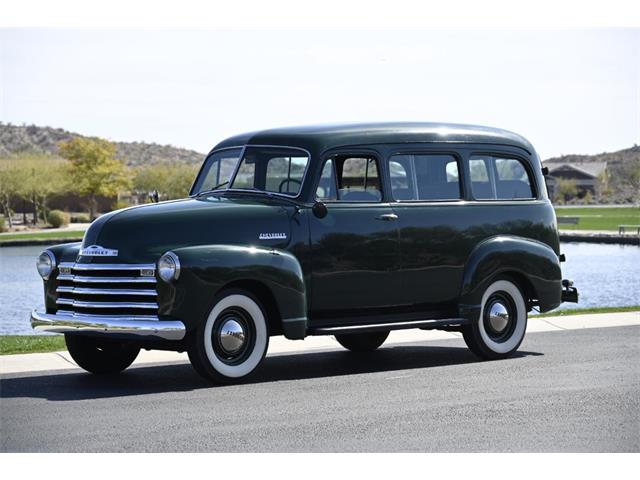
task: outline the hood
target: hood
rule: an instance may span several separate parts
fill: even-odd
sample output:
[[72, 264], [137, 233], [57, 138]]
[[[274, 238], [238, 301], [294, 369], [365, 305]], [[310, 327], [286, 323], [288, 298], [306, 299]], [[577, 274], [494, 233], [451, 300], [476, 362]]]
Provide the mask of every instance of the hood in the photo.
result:
[[116, 211], [102, 216], [93, 223], [85, 234], [82, 248], [97, 245], [105, 248], [119, 250], [116, 257], [82, 257], [81, 262], [104, 263], [153, 263], [165, 252], [183, 247], [212, 244], [239, 244], [285, 248], [291, 236], [289, 216], [293, 211], [293, 206], [280, 203], [275, 198], [251, 196], [237, 198], [218, 196], [194, 198], [144, 205]]

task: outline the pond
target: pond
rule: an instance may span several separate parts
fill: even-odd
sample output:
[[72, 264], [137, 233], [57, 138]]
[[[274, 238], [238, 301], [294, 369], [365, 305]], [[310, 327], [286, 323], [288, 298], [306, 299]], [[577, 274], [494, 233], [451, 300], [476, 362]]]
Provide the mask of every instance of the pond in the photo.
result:
[[[640, 305], [640, 247], [620, 245], [577, 243], [564, 243], [561, 250], [567, 257], [567, 262], [562, 265], [564, 278], [573, 279], [580, 292], [580, 302], [578, 306], [574, 304], [564, 304], [559, 308]], [[28, 319], [31, 309], [44, 303], [42, 282], [35, 268], [35, 258], [44, 248], [39, 246], [32, 247], [0, 247], [0, 304], [2, 308], [0, 315], [0, 334], [32, 334]]]

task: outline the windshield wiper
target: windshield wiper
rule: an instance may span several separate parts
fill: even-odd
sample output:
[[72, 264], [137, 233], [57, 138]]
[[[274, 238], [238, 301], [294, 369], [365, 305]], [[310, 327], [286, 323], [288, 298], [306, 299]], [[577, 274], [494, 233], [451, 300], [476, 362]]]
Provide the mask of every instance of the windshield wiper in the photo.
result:
[[217, 185], [210, 189], [200, 192], [195, 196], [198, 197], [212, 193], [222, 187], [230, 183], [229, 182], [228, 180]]

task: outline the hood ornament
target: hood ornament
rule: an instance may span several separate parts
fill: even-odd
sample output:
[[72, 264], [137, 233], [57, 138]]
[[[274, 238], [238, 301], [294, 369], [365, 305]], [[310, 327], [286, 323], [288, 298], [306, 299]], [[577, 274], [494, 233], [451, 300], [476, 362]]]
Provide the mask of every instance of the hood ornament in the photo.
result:
[[97, 245], [91, 245], [91, 246], [81, 249], [80, 256], [92, 256], [109, 257], [118, 255], [118, 249], [110, 249]]

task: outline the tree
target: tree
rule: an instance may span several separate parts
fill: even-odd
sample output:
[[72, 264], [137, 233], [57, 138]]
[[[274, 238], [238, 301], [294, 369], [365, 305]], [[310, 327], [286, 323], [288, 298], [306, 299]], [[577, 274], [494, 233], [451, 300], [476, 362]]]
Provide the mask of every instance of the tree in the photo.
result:
[[115, 197], [120, 191], [130, 188], [130, 177], [127, 167], [120, 161], [115, 158], [115, 145], [111, 142], [100, 139], [78, 138], [60, 143], [59, 150], [61, 155], [71, 162], [70, 177], [74, 190], [81, 195], [86, 195], [89, 199], [89, 210], [91, 219], [95, 219], [98, 196]]
[[20, 196], [28, 200], [32, 203], [34, 216], [33, 221], [34, 225], [41, 219], [46, 222], [48, 208], [47, 207], [47, 201], [51, 195], [63, 193], [69, 188], [69, 172], [68, 163], [64, 160], [46, 155], [40, 154], [27, 154], [21, 156], [19, 161], [22, 172], [22, 178], [19, 190]]
[[560, 178], [557, 180], [556, 197], [556, 201], [561, 204], [565, 203], [573, 198], [577, 195], [578, 191], [576, 181], [572, 179], [566, 179]]
[[167, 200], [179, 198], [183, 198], [188, 195], [191, 186], [197, 172], [197, 167], [195, 166], [181, 164], [177, 165], [168, 165], [151, 165], [140, 167], [136, 170], [133, 183], [133, 188], [136, 194], [141, 195], [147, 195], [157, 189], [160, 200]]
[[9, 228], [13, 227], [12, 218], [12, 203], [19, 194], [21, 184], [23, 180], [23, 170], [21, 170], [19, 162], [16, 158], [2, 158], [0, 161], [0, 204], [3, 214], [7, 217]]

